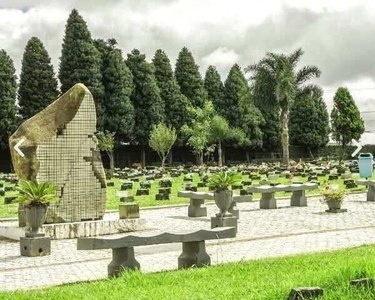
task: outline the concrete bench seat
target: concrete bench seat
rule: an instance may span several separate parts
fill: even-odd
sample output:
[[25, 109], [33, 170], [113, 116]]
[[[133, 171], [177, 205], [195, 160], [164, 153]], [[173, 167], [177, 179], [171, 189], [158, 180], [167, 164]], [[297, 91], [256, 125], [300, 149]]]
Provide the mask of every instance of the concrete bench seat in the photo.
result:
[[357, 185], [363, 185], [368, 186], [367, 197], [367, 201], [374, 202], [375, 200], [375, 180], [357, 180], [355, 181]]
[[108, 277], [118, 276], [124, 268], [131, 270], [140, 269], [140, 264], [135, 258], [134, 251], [134, 247], [162, 244], [177, 243], [182, 243], [182, 253], [178, 259], [178, 270], [195, 266], [197, 267], [206, 266], [211, 264], [211, 260], [205, 249], [205, 241], [228, 238], [233, 238], [237, 235], [234, 227], [222, 227], [209, 230], [188, 231], [168, 233], [169, 232], [161, 233], [156, 235], [147, 233], [136, 235], [128, 235], [120, 238], [108, 237], [101, 237], [79, 238], [77, 242], [77, 250], [89, 250], [112, 249], [112, 260], [108, 266]]
[[305, 193], [306, 190], [314, 189], [318, 189], [318, 184], [314, 183], [308, 183], [304, 184], [299, 184], [283, 185], [271, 186], [267, 185], [255, 186], [251, 186], [246, 190], [250, 193], [261, 193], [260, 205], [260, 209], [277, 209], [277, 203], [275, 197], [275, 193], [283, 191], [288, 192], [292, 192], [291, 200], [290, 205], [293, 206], [299, 206], [297, 207], [307, 206], [307, 199]]
[[[182, 191], [178, 191], [178, 192], [177, 196], [183, 198], [188, 198], [190, 199], [190, 203], [188, 207], [188, 216], [191, 217], [203, 217], [207, 216], [207, 208], [201, 205], [204, 205], [205, 200], [214, 200], [214, 196], [213, 192], [204, 192]], [[234, 209], [236, 209], [235, 203], [239, 200], [238, 202], [245, 202], [244, 200], [245, 198], [250, 199], [247, 201], [251, 201], [251, 196], [241, 196], [237, 194], [233, 194]], [[231, 209], [228, 211], [231, 212]]]

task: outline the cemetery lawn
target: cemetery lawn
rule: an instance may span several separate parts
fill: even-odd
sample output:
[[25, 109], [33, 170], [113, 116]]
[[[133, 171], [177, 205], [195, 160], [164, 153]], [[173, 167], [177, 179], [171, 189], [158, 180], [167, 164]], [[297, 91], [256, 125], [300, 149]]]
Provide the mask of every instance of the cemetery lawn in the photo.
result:
[[[170, 200], [161, 200], [159, 201], [155, 200], [155, 196], [158, 192], [159, 185], [159, 180], [153, 181], [150, 191], [150, 196], [136, 196], [136, 192], [139, 187], [139, 182], [134, 182], [132, 190], [128, 190], [128, 194], [135, 196], [135, 202], [139, 204], [142, 207], [147, 207], [168, 205], [185, 204], [189, 204], [189, 199], [176, 197], [179, 190], [183, 190], [183, 175], [179, 176], [181, 177], [173, 178], [172, 177], [173, 183], [171, 190]], [[113, 179], [114, 187], [107, 187], [107, 202], [106, 209], [118, 209], [120, 201], [116, 194], [120, 189], [121, 184], [119, 179]], [[11, 218], [17, 217], [17, 204], [12, 204], [4, 205], [4, 197], [0, 197], [0, 218]], [[278, 182], [282, 184], [291, 184], [290, 180], [285, 178], [281, 178], [273, 182]], [[290, 197], [290, 193], [280, 192], [276, 193], [276, 197]], [[193, 186], [196, 186], [200, 179], [198, 175], [194, 173], [193, 178]], [[319, 190], [309, 190], [305, 193], [308, 195], [319, 195]], [[364, 191], [366, 190], [365, 186], [360, 186], [357, 188], [350, 189], [351, 192], [360, 191]], [[329, 183], [336, 183], [343, 187], [344, 187], [342, 178], [337, 180], [331, 181]], [[329, 177], [317, 177], [321, 184]], [[297, 179], [304, 183], [307, 182], [307, 178], [298, 177], [294, 179]], [[255, 194], [253, 200], [260, 200], [260, 194]], [[6, 196], [16, 195], [16, 192], [6, 192]], [[207, 191], [209, 188], [198, 188], [198, 191]], [[248, 175], [242, 176], [242, 180], [249, 180]], [[353, 179], [359, 179], [359, 174], [353, 175]], [[251, 184], [258, 184], [259, 181], [253, 180]], [[240, 191], [236, 189], [235, 193], [239, 194]], [[141, 176], [140, 181], [145, 180]], [[9, 186], [9, 183], [5, 183], [5, 186]], [[374, 175], [371, 179], [375, 179]]]
[[206, 268], [143, 274], [139, 272], [126, 272], [118, 279], [109, 279], [86, 283], [72, 284], [40, 290], [31, 290], [23, 292], [5, 293], [0, 293], [0, 299], [14, 300], [53, 299], [57, 300], [102, 299], [143, 299], [147, 300], [172, 299], [184, 300], [197, 299], [231, 299], [278, 300], [287, 298], [291, 288], [306, 286], [318, 286], [324, 289], [324, 297], [319, 299], [334, 300], [375, 299], [375, 287], [354, 287], [349, 284], [351, 280], [366, 277], [375, 277], [375, 246], [362, 246], [337, 251], [270, 259], [266, 259], [208, 267]]

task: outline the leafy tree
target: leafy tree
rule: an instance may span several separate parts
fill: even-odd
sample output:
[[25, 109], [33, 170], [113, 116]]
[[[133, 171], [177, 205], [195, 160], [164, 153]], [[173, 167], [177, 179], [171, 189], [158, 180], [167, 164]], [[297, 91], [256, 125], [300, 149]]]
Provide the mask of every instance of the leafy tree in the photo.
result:
[[282, 136], [281, 134], [283, 153], [283, 159], [284, 163], [289, 163], [289, 133], [288, 128], [290, 108], [295, 98], [301, 95], [312, 91], [319, 90], [319, 88], [313, 85], [305, 85], [306, 82], [313, 78], [320, 76], [320, 70], [314, 66], [306, 66], [296, 72], [297, 65], [304, 52], [300, 49], [299, 49], [289, 55], [281, 54], [267, 53], [265, 58], [256, 64], [252, 65], [247, 68], [247, 72], [253, 72], [252, 80], [266, 79], [268, 86], [275, 94], [274, 103], [265, 100], [270, 107], [277, 105], [279, 108], [282, 127]]
[[203, 108], [207, 97], [206, 91], [205, 91], [198, 65], [196, 64], [191, 52], [185, 47], [183, 47], [179, 54], [176, 62], [175, 73], [176, 78], [179, 85], [183, 94], [190, 100], [191, 104], [195, 107]]
[[219, 112], [219, 106], [222, 101], [223, 101], [224, 95], [224, 86], [221, 80], [220, 74], [218, 72], [215, 66], [210, 65], [207, 70], [205, 75], [204, 84], [205, 89], [207, 93], [208, 99], [208, 100], [212, 102], [217, 112], [218, 110]]
[[96, 135], [99, 145], [99, 149], [106, 152], [110, 160], [110, 177], [112, 177], [114, 172], [115, 165], [114, 156], [115, 137], [115, 133], [112, 133], [107, 131], [105, 132], [99, 131]]
[[223, 165], [223, 161], [222, 144], [224, 140], [228, 139], [231, 135], [231, 128], [230, 128], [226, 119], [218, 115], [215, 115], [212, 119], [210, 123], [210, 126], [209, 130], [210, 134], [209, 140], [213, 142], [217, 143], [218, 151], [218, 165], [221, 166]]
[[106, 41], [100, 40], [95, 40], [95, 45], [101, 53], [102, 67], [101, 66], [103, 84], [105, 92], [103, 106], [104, 111], [103, 122], [104, 129], [110, 132], [115, 132], [116, 136], [116, 139], [129, 140], [131, 137], [134, 125], [134, 108], [130, 98], [132, 92], [134, 87], [132, 74], [130, 70], [123, 59], [121, 50], [116, 48], [116, 42], [113, 38]]
[[297, 97], [291, 108], [289, 124], [290, 140], [292, 144], [307, 147], [311, 157], [312, 155], [311, 149], [317, 149], [326, 145], [329, 141], [329, 135], [330, 131], [329, 122], [329, 116], [326, 105], [322, 97], [322, 94], [315, 92], [302, 97]]
[[103, 128], [103, 105], [102, 105], [104, 90], [102, 83], [102, 78], [100, 70], [101, 62], [100, 52], [95, 47], [86, 23], [75, 8], [73, 9], [67, 21], [62, 46], [62, 53], [60, 59], [60, 64], [58, 76], [61, 84], [61, 92], [64, 93], [77, 83], [83, 83], [91, 92], [96, 103], [96, 107], [98, 119], [98, 127]]
[[188, 108], [190, 103], [186, 96], [181, 93], [180, 88], [174, 76], [168, 56], [163, 50], [158, 49], [155, 53], [152, 61], [155, 68], [155, 76], [162, 100], [164, 105], [165, 121], [167, 125], [176, 129], [179, 137], [181, 138], [180, 128], [185, 124], [189, 124], [191, 117]]
[[0, 50], [0, 147], [5, 149], [8, 145], [8, 141], [9, 137], [13, 132], [16, 128], [16, 91], [17, 87], [15, 70], [14, 66], [13, 61], [6, 52], [5, 50]]
[[348, 89], [344, 87], [339, 87], [334, 97], [333, 102], [333, 108], [331, 114], [331, 118], [332, 138], [340, 144], [342, 148], [342, 152], [340, 156], [340, 163], [346, 147], [351, 141], [353, 139], [358, 141], [365, 130], [364, 123], [357, 106]]
[[155, 76], [155, 67], [151, 64], [147, 62], [144, 54], [141, 54], [139, 50], [135, 49], [127, 56], [126, 62], [133, 75], [134, 89], [131, 96], [131, 100], [135, 109], [135, 121], [134, 134], [135, 138], [142, 146], [142, 165], [145, 166], [145, 147], [148, 143], [151, 132], [154, 126], [164, 121], [163, 103], [160, 94], [160, 90], [157, 84]]
[[175, 142], [176, 142], [177, 136], [176, 132], [174, 129], [167, 126], [162, 123], [161, 123], [156, 126], [155, 126], [150, 135], [150, 137], [149, 144], [152, 149], [157, 152], [160, 158], [162, 163], [161, 167], [164, 168], [165, 161], [168, 155], [170, 150]]
[[192, 108], [191, 111], [194, 117], [190, 126], [185, 125], [182, 127], [182, 131], [187, 138], [188, 144], [192, 149], [194, 154], [197, 155], [199, 165], [203, 164], [204, 151], [208, 148], [211, 136], [210, 135], [210, 127], [212, 118], [215, 116], [215, 111], [213, 105], [210, 101], [207, 101], [203, 108]]
[[42, 110], [58, 97], [57, 82], [50, 57], [42, 42], [36, 37], [32, 37], [27, 44], [23, 56], [18, 95], [19, 112], [23, 119], [25, 120], [30, 118]]

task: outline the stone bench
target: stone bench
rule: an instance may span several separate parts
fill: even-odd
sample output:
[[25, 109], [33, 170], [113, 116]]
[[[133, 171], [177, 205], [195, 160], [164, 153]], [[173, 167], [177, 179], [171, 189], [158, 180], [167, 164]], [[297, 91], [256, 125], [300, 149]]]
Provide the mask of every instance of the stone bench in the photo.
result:
[[292, 206], [307, 206], [307, 199], [305, 193], [306, 190], [314, 189], [318, 189], [318, 184], [314, 183], [307, 183], [305, 184], [279, 185], [275, 186], [263, 185], [265, 186], [253, 186], [248, 188], [247, 191], [250, 193], [261, 193], [260, 205], [260, 209], [276, 209], [277, 205], [275, 197], [275, 193], [283, 191], [286, 192], [292, 192], [290, 204]]
[[[190, 198], [190, 203], [188, 207], [188, 217], [203, 217], [207, 216], [207, 208], [203, 206], [205, 201], [206, 200], [214, 200], [213, 192], [204, 192], [182, 191], [178, 191], [177, 196], [181, 198]], [[232, 213], [238, 217], [238, 214], [236, 206], [236, 202], [251, 202], [252, 198], [250, 195], [245, 196], [241, 196], [233, 193], [233, 201], [234, 203], [229, 210], [230, 213]]]
[[355, 184], [356, 183], [358, 185], [363, 185], [368, 186], [367, 197], [367, 201], [373, 202], [374, 200], [375, 202], [375, 180], [356, 180]]
[[182, 243], [182, 253], [178, 259], [178, 270], [195, 266], [197, 267], [206, 266], [211, 264], [211, 260], [205, 249], [205, 241], [228, 238], [234, 238], [236, 235], [234, 227], [222, 227], [209, 230], [188, 231], [169, 233], [152, 234], [146, 233], [138, 235], [130, 235], [118, 238], [111, 237], [89, 238], [79, 238], [77, 242], [77, 250], [89, 250], [112, 249], [112, 260], [108, 266], [108, 277], [118, 276], [123, 269], [132, 270], [140, 269], [140, 264], [135, 258], [134, 251], [134, 247], [174, 243]]
[[203, 217], [207, 216], [207, 208], [201, 206], [204, 205], [204, 200], [214, 200], [213, 193], [208, 192], [204, 192], [182, 191], [178, 191], [178, 192], [177, 196], [183, 198], [190, 198], [190, 203], [188, 207], [188, 216], [191, 217]]

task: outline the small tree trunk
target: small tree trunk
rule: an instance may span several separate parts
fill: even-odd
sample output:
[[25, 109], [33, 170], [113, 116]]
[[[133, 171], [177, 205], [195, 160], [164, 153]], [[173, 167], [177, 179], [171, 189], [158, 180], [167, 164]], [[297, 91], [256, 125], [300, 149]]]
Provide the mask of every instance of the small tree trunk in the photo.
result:
[[168, 159], [168, 163], [171, 167], [173, 163], [173, 159], [172, 148], [169, 153]]
[[114, 173], [115, 164], [114, 151], [112, 150], [110, 151], [108, 151], [108, 155], [110, 160], [110, 178], [112, 178]]
[[143, 168], [145, 167], [146, 163], [145, 149], [145, 145], [142, 145], [141, 148], [141, 164]]
[[226, 151], [225, 152], [225, 147], [222, 147], [222, 162], [224, 166], [226, 163], [226, 159], [225, 155]]
[[289, 133], [288, 129], [289, 113], [287, 109], [286, 110], [282, 110], [281, 114], [282, 120], [282, 142], [283, 158], [283, 162], [288, 165], [289, 163]]
[[248, 149], [246, 149], [246, 160], [249, 165], [250, 162], [250, 157]]
[[220, 140], [218, 143], [218, 166], [221, 167], [222, 167], [223, 163], [222, 158], [222, 145]]
[[314, 159], [314, 156], [312, 152], [310, 147], [308, 147], [308, 149], [309, 155], [311, 159]]

